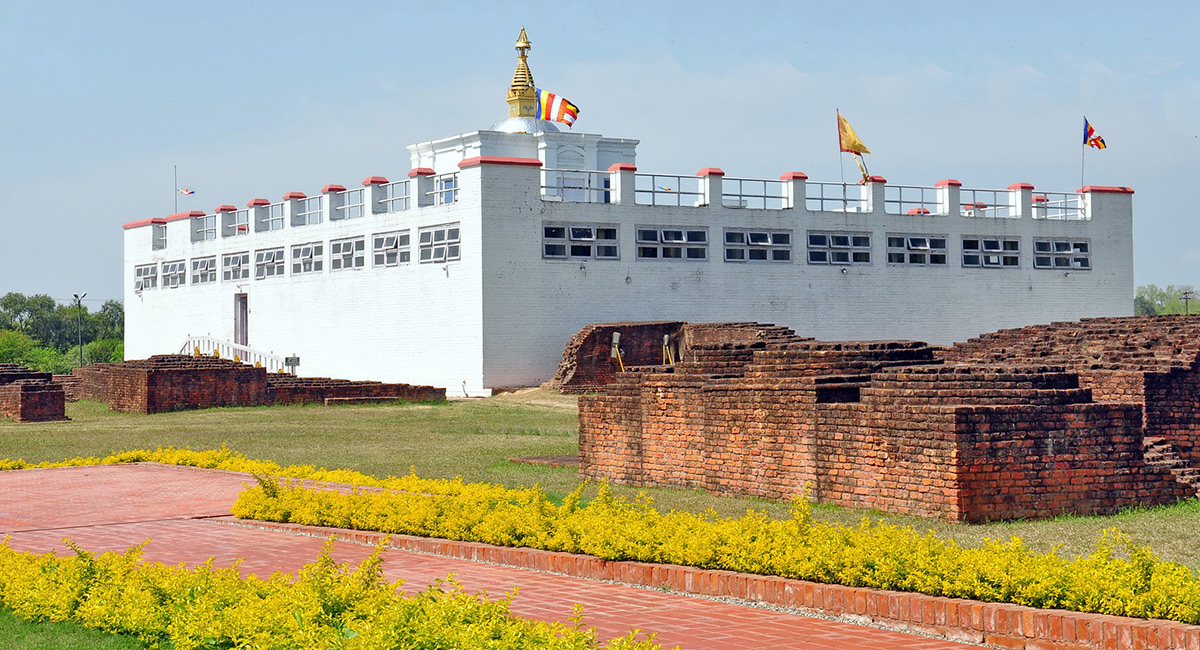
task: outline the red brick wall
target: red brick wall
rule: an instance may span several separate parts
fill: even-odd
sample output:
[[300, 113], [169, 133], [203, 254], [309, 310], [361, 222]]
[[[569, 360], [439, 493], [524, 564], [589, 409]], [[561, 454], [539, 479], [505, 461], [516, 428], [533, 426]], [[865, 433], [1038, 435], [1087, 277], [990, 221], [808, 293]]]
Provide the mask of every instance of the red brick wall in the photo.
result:
[[37, 371], [15, 364], [0, 364], [0, 417], [14, 420], [18, 422], [35, 421], [50, 421], [66, 419], [64, 394], [62, 388], [53, 382], [51, 374]]
[[[1170, 502], [1197, 493], [1160, 464], [1147, 464], [1143, 452], [1141, 390], [1153, 406], [1145, 419], [1152, 429], [1172, 435], [1177, 448], [1193, 449], [1200, 422], [1200, 379], [1191, 369], [1156, 374], [1103, 370], [1081, 377], [1052, 365], [940, 365], [932, 362], [932, 349], [913, 342], [866, 342], [835, 344], [813, 342], [723, 343], [710, 339], [692, 348], [677, 367], [621, 374], [605, 395], [586, 396], [580, 400], [581, 475], [629, 484], [701, 487], [715, 493], [787, 499], [809, 485], [819, 502], [967, 521], [1047, 517], [1065, 513], [1110, 513], [1126, 505]], [[1107, 401], [1093, 401], [1094, 392]]]

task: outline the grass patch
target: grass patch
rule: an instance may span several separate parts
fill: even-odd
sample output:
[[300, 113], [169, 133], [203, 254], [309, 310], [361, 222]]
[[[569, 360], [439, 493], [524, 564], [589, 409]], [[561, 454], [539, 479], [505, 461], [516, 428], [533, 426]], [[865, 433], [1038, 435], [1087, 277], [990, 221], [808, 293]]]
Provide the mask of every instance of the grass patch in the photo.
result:
[[8, 609], [0, 608], [0, 650], [75, 650], [79, 648], [87, 648], [91, 650], [141, 650], [149, 646], [132, 637], [112, 634], [97, 630], [87, 628], [75, 623], [58, 623], [32, 622], [21, 618]]
[[[577, 453], [577, 398], [534, 389], [482, 399], [458, 400], [443, 404], [319, 405], [213, 409], [147, 416], [109, 412], [104, 405], [85, 401], [67, 405], [70, 422], [18, 424], [0, 420], [0, 458], [21, 458], [31, 462], [56, 461], [75, 456], [104, 456], [117, 451], [170, 446], [210, 449], [225, 444], [251, 458], [271, 459], [282, 464], [313, 464], [331, 468], [346, 468], [381, 477], [406, 474], [412, 469], [425, 478], [451, 478], [498, 483], [514, 488], [540, 484], [556, 504], [578, 484], [574, 469], [510, 463], [509, 457], [566, 455]], [[1200, 502], [1194, 499], [1173, 506], [1132, 510], [1110, 517], [1063, 517], [1043, 521], [966, 525], [819, 505], [813, 509], [814, 520], [854, 524], [867, 515], [977, 547], [986, 538], [1022, 537], [1033, 551], [1047, 551], [1057, 546], [1066, 555], [1089, 553], [1101, 531], [1117, 525], [1137, 543], [1150, 546], [1161, 557], [1200, 571]], [[660, 510], [713, 511], [734, 518], [755, 507], [781, 519], [788, 514], [787, 506], [758, 499], [717, 497], [698, 490], [646, 488]], [[629, 495], [639, 490], [617, 486], [613, 492]]]

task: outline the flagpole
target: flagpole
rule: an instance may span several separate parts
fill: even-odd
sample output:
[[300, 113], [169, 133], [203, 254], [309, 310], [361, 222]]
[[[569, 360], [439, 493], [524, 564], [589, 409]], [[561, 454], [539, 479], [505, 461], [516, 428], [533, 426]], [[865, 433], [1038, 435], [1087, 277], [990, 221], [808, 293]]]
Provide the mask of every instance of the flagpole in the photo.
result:
[[1084, 173], [1085, 157], [1087, 146], [1085, 143], [1081, 148], [1081, 176], [1080, 187], [1084, 187]]
[[174, 202], [175, 208], [173, 213], [176, 214], [178, 213], [178, 198], [179, 194], [178, 187], [178, 183], [177, 164], [174, 167]]

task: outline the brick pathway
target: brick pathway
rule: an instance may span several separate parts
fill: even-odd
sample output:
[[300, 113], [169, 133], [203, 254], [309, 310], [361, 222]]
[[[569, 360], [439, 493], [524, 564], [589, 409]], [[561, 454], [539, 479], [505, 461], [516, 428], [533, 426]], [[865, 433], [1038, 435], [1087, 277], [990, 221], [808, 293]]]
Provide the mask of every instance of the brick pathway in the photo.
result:
[[[119, 551], [149, 539], [144, 555], [147, 560], [195, 565], [212, 557], [220, 567], [242, 558], [241, 571], [265, 576], [275, 571], [292, 572], [316, 558], [325, 540], [278, 531], [253, 528], [213, 518], [226, 516], [242, 485], [252, 479], [241, 474], [144, 464], [0, 472], [0, 536], [10, 534], [13, 548], [32, 551], [65, 550], [60, 540], [68, 538], [92, 551]], [[567, 621], [574, 603], [583, 603], [586, 624], [596, 628], [601, 639], [623, 635], [633, 628], [655, 633], [663, 646], [679, 645], [686, 650], [759, 648], [765, 650], [834, 648], [876, 650], [883, 648], [927, 650], [975, 647], [956, 643], [798, 615], [589, 580], [396, 550], [384, 552], [384, 571], [390, 579], [404, 578], [406, 587], [418, 590], [453, 572], [467, 591], [484, 591], [497, 597], [518, 586], [511, 611], [526, 618]], [[369, 546], [338, 542], [333, 556], [340, 561], [357, 561], [371, 552]]]

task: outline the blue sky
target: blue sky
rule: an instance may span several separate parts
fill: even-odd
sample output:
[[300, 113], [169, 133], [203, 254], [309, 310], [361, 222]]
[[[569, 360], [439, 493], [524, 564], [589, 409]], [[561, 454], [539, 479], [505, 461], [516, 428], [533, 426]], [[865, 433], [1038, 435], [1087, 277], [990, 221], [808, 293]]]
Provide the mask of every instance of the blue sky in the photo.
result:
[[312, 194], [327, 183], [356, 184], [369, 175], [401, 177], [409, 170], [407, 144], [487, 127], [507, 114], [504, 95], [516, 61], [512, 45], [522, 24], [534, 44], [529, 63], [539, 86], [570, 98], [582, 111], [574, 130], [639, 139], [638, 167], [642, 171], [685, 175], [713, 165], [737, 177], [776, 178], [785, 171], [803, 171], [816, 181], [841, 179], [833, 111], [840, 109], [870, 148], [870, 170], [896, 184], [929, 185], [949, 176], [986, 189], [1027, 181], [1046, 191], [1070, 191], [1079, 186], [1082, 118], [1085, 113], [1110, 146], [1087, 154], [1086, 183], [1134, 187], [1136, 283], [1200, 284], [1200, 219], [1187, 196], [1200, 179], [1200, 72], [1195, 34], [1200, 26], [1200, 3], [1063, 2], [764, 3], [754, 2], [455, 3], [211, 1], [202, 3], [6, 3], [0, 6], [0, 292], [46, 293], [61, 300], [80, 290], [100, 300], [121, 297], [121, 224], [174, 212], [173, 168], [196, 195], [179, 198], [179, 210], [205, 210], [296, 190]]

